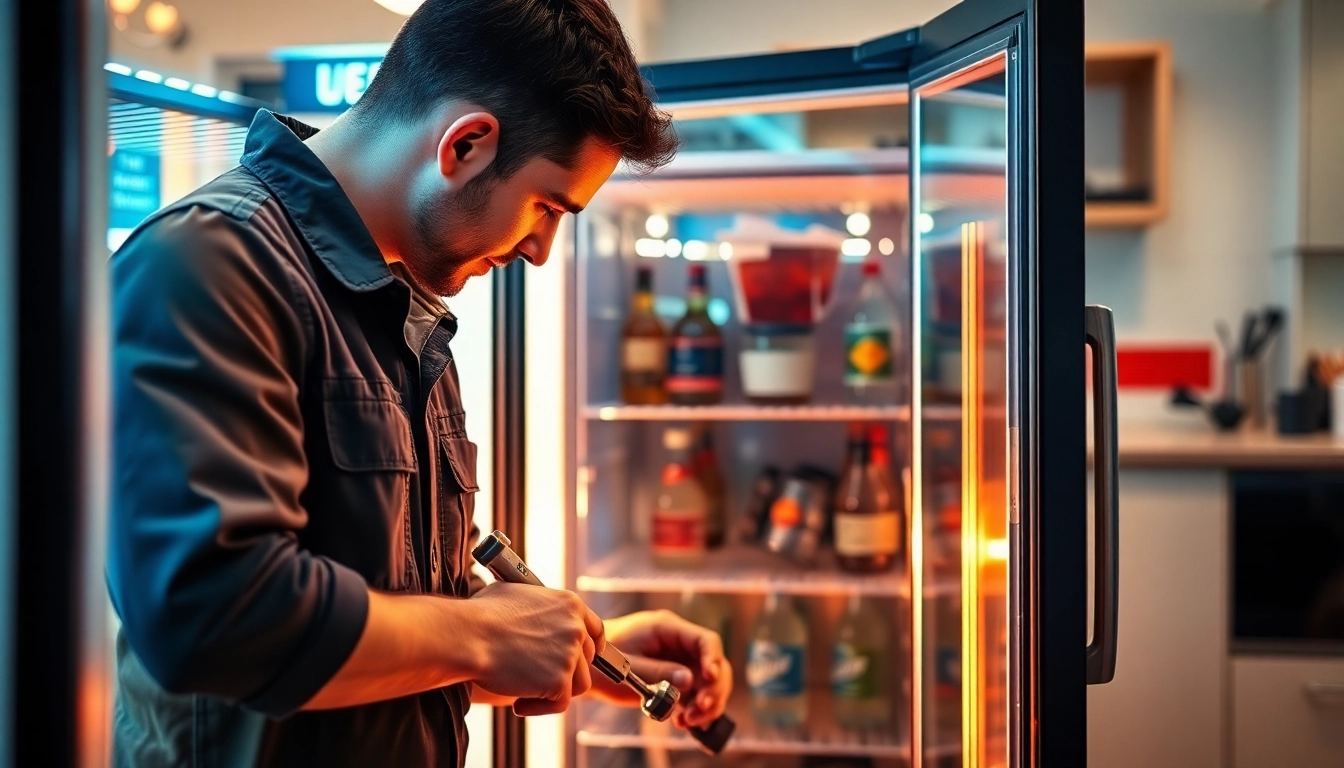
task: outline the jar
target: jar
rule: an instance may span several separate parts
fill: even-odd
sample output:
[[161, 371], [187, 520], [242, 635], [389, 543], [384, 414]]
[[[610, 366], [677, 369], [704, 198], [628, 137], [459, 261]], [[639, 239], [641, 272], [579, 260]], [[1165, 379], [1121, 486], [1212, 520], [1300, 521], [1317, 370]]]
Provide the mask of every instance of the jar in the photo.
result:
[[816, 354], [813, 328], [807, 325], [761, 324], [747, 327], [739, 358], [743, 392], [751, 402], [763, 404], [803, 404], [810, 401], [814, 383]]

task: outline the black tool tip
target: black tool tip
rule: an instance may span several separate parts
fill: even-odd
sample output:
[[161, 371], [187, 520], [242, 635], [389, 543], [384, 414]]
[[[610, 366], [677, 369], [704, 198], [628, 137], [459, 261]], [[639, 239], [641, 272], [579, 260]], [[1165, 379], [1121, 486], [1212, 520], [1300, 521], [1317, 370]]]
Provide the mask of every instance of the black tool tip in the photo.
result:
[[723, 715], [705, 728], [695, 727], [688, 729], [690, 733], [703, 748], [711, 754], [717, 755], [722, 751], [735, 729], [735, 723], [728, 715]]

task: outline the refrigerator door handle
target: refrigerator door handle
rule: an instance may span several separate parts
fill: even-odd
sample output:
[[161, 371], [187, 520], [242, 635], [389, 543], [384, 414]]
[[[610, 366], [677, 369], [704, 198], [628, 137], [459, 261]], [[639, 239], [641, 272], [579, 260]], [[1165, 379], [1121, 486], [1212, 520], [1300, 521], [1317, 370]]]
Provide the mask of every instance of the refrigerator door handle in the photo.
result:
[[1118, 620], [1118, 543], [1119, 533], [1118, 500], [1117, 379], [1116, 354], [1112, 311], [1104, 306], [1090, 305], [1085, 308], [1086, 343], [1092, 351], [1093, 422], [1094, 532], [1094, 601], [1092, 639], [1086, 650], [1088, 685], [1109, 683], [1113, 680], [1116, 660]]

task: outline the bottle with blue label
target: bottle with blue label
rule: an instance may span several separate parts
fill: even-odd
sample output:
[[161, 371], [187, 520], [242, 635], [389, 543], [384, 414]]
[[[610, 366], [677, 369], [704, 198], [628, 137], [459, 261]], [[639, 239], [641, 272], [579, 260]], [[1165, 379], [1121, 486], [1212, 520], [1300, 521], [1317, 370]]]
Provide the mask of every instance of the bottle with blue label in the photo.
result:
[[764, 610], [757, 619], [751, 633], [747, 651], [746, 678], [751, 698], [752, 713], [756, 721], [763, 726], [790, 729], [800, 726], [807, 718], [808, 702], [805, 684], [807, 627], [789, 597], [772, 594], [767, 597]]
[[673, 328], [668, 345], [668, 362], [665, 386], [670, 403], [680, 405], [711, 405], [721, 402], [723, 391], [723, 341], [721, 331], [708, 314], [708, 296], [706, 267], [702, 264], [692, 264], [689, 269], [689, 287], [686, 313]]
[[837, 630], [832, 652], [831, 683], [836, 723], [843, 728], [854, 730], [883, 729], [889, 725], [890, 715], [889, 679], [885, 661], [890, 648], [890, 635], [887, 623], [876, 607], [856, 594], [850, 597], [847, 609]]

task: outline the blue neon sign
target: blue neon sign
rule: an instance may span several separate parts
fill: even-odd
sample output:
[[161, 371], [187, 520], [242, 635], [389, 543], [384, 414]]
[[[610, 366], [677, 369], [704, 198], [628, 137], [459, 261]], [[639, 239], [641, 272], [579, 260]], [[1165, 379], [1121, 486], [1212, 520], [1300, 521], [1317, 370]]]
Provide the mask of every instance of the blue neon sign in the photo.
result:
[[286, 111], [293, 113], [341, 113], [358, 101], [373, 80], [381, 64], [382, 57], [335, 58], [334, 59], [302, 58], [285, 61], [283, 87]]

